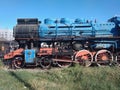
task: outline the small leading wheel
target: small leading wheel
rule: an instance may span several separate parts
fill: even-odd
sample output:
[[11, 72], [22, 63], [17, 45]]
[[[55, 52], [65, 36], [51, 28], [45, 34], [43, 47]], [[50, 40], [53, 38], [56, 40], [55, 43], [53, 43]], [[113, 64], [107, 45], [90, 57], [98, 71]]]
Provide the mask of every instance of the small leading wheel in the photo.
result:
[[105, 65], [111, 65], [111, 64], [113, 60], [113, 56], [111, 52], [107, 50], [101, 50], [97, 52], [95, 56], [95, 61], [97, 62], [98, 66]]
[[40, 62], [39, 62], [41, 67], [44, 69], [49, 69], [51, 66], [52, 62], [51, 58], [50, 58], [46, 56], [47, 57], [41, 57]]
[[92, 53], [87, 50], [80, 50], [80, 51], [76, 53], [75, 58], [75, 62], [76, 60], [79, 64], [87, 67], [90, 66], [93, 60], [93, 56]]
[[20, 69], [18, 68], [23, 68], [25, 64], [25, 63], [22, 57], [15, 57], [12, 62], [12, 64], [15, 68]]
[[72, 64], [72, 60], [70, 56], [62, 56], [61, 58], [57, 58], [62, 60], [58, 61], [56, 61], [57, 65], [62, 68], [66, 68], [71, 66]]

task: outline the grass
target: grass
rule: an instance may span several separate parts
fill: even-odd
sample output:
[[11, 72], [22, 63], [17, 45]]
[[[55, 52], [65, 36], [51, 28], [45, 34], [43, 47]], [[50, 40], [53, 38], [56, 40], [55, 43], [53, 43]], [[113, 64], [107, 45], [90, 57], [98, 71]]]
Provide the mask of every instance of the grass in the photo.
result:
[[120, 67], [91, 67], [87, 68], [85, 67], [81, 67], [77, 65], [74, 67], [67, 68], [61, 69], [42, 70], [37, 69], [29, 69], [11, 70], [7, 70], [3, 68], [2, 64], [0, 63], [0, 71], [0, 90], [119, 90], [120, 88]]

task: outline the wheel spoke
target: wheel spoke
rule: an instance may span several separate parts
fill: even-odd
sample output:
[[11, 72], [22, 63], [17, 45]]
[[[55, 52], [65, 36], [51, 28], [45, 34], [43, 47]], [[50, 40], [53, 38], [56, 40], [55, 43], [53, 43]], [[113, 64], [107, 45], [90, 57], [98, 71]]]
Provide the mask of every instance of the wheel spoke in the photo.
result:
[[71, 57], [69, 56], [62, 56], [57, 58], [58, 59], [63, 60], [65, 61], [56, 61], [57, 65], [62, 68], [70, 67], [72, 64], [73, 63], [68, 61], [72, 61]]
[[80, 65], [86, 66], [90, 66], [92, 61], [93, 61], [93, 57], [91, 53], [92, 52], [90, 52], [87, 50], [80, 50], [80, 51], [76, 53], [75, 58], [76, 61], [79, 62]]
[[24, 63], [25, 65], [23, 58], [21, 57], [15, 57], [13, 61], [13, 63], [14, 67], [19, 69], [20, 68], [24, 67]]
[[52, 64], [51, 59], [52, 58], [46, 57], [42, 57], [40, 60], [40, 66], [44, 69], [49, 69], [51, 66], [51, 62]]
[[116, 59], [118, 64], [120, 65], [120, 52], [118, 52], [117, 55], [117, 59]]
[[111, 61], [113, 61], [113, 56], [111, 52], [107, 50], [101, 50], [97, 52], [95, 56], [95, 60], [99, 66], [102, 65], [110, 65]]

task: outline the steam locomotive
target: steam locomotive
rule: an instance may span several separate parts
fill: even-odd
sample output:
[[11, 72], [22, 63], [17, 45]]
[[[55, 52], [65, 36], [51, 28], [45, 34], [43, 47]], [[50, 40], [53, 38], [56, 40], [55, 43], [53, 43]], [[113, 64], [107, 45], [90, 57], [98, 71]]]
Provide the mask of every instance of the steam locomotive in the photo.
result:
[[120, 47], [120, 17], [115, 16], [109, 19], [107, 22], [101, 23], [96, 22], [96, 19], [94, 22], [78, 18], [74, 20], [69, 20], [65, 18], [57, 19], [58, 20], [53, 20], [49, 18], [45, 19], [43, 23], [36, 18], [21, 18], [17, 19], [17, 24], [13, 29], [13, 34], [15, 38], [15, 41], [17, 41], [19, 45], [19, 48], [5, 55], [4, 56], [4, 62], [6, 62], [12, 67], [18, 68], [22, 68], [26, 66], [39, 66], [43, 68], [50, 68], [52, 64], [53, 65], [56, 65], [60, 67], [68, 67], [72, 65], [73, 63], [77, 63], [84, 66], [89, 66], [94, 63], [98, 65], [98, 66], [105, 65], [119, 64], [120, 62], [120, 51], [119, 53]]

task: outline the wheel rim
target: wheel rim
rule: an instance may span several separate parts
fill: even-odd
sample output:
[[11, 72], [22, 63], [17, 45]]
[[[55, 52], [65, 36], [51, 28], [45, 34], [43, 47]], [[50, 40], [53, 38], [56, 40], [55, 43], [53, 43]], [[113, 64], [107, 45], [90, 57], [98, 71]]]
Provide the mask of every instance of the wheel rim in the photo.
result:
[[40, 66], [45, 69], [50, 68], [51, 64], [51, 59], [47, 57], [42, 57], [40, 61]]
[[110, 64], [113, 60], [113, 56], [111, 52], [107, 50], [101, 50], [97, 52], [95, 56], [95, 60], [99, 66], [102, 65], [110, 65]]
[[[72, 60], [70, 56], [63, 56], [60, 58], [57, 59], [65, 60], [65, 61], [58, 61], [56, 62], [59, 67], [64, 68], [70, 67], [72, 64], [72, 62], [68, 62], [71, 61]], [[70, 61], [68, 61], [66, 60], [69, 60]]]
[[87, 67], [91, 65], [92, 60], [93, 62], [93, 57], [92, 53], [87, 50], [82, 50], [78, 52], [77, 52], [75, 56], [75, 61], [79, 62], [79, 64]]
[[13, 66], [14, 64], [15, 68], [19, 68], [17, 69], [24, 67], [24, 61], [22, 57], [15, 57], [13, 61]]

